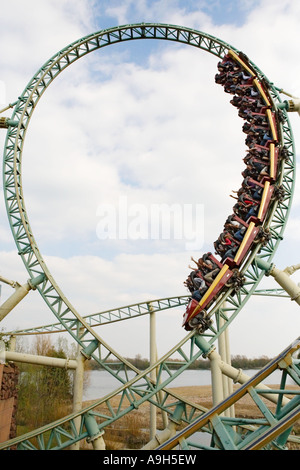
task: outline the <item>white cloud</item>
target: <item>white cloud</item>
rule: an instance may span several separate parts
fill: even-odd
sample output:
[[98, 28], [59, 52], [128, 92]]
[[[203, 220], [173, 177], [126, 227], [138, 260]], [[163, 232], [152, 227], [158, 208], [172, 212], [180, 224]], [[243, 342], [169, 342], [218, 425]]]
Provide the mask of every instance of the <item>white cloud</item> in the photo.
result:
[[135, 22], [157, 22], [178, 25], [185, 25], [193, 28], [204, 22], [210, 23], [208, 15], [204, 13], [199, 9], [195, 8], [190, 9], [188, 5], [183, 2], [171, 0], [167, 0], [163, 1], [159, 0], [150, 2], [146, 0], [142, 0], [137, 3], [133, 0], [126, 0], [121, 3], [109, 2], [109, 6], [106, 7], [106, 14], [116, 18], [118, 25], [132, 23], [133, 16]]
[[[224, 218], [233, 204], [229, 195], [224, 207], [223, 194], [237, 188], [234, 183], [242, 167], [235, 169], [234, 163], [243, 151], [243, 135], [240, 136], [241, 149], [233, 150], [232, 142], [241, 126], [235, 112], [228, 104], [228, 99], [214, 83], [215, 63], [204, 57], [201, 51], [171, 48], [161, 52], [160, 59], [151, 56], [146, 69], [131, 63], [120, 64], [110, 71], [111, 80], [102, 82], [100, 78], [87, 76], [85, 68], [77, 66], [74, 81], [68, 70], [67, 78], [48, 90], [35, 111], [28, 134], [24, 154], [23, 180], [30, 220], [38, 241], [41, 234], [45, 239], [70, 238], [92, 232], [95, 236], [95, 213], [101, 203], [117, 203], [120, 194], [125, 194], [133, 204], [138, 201], [147, 205], [160, 202], [173, 203], [204, 203], [207, 216], [223, 206]], [[214, 184], [214, 197], [203, 196], [212, 192], [211, 175], [222, 177], [227, 170], [228, 176], [223, 185]], [[223, 114], [217, 115], [209, 102], [216, 102], [216, 94], [220, 99], [219, 109]], [[226, 148], [228, 155], [225, 160], [220, 161], [217, 170], [215, 163]], [[204, 73], [203, 60], [209, 68], [210, 74]], [[201, 200], [195, 191], [197, 187], [201, 188]], [[190, 172], [195, 165], [199, 172]], [[223, 217], [220, 221], [220, 231], [223, 223]], [[38, 190], [39, 200], [34, 196]], [[200, 54], [203, 59], [196, 62]], [[186, 76], [182, 70], [190, 71]], [[194, 101], [200, 103], [193, 108]], [[228, 117], [224, 121], [223, 111]]]

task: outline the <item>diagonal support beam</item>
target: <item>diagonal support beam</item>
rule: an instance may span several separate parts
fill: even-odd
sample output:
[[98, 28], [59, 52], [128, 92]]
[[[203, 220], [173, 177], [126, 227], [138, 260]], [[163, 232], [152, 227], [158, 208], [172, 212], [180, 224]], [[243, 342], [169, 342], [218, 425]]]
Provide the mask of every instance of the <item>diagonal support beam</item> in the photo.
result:
[[262, 259], [258, 257], [256, 260], [257, 265], [266, 272], [266, 276], [272, 276], [276, 281], [289, 295], [292, 301], [295, 301], [300, 306], [300, 287], [296, 283], [291, 280], [290, 275], [294, 273], [296, 270], [300, 269], [300, 264], [293, 266], [285, 268], [283, 271], [275, 267], [275, 265], [269, 263]]
[[31, 280], [28, 280], [26, 284], [22, 285], [16, 282], [12, 284], [10, 283], [15, 289], [15, 292], [4, 302], [0, 308], [0, 321], [2, 321], [13, 308], [28, 294], [30, 290], [35, 290], [36, 286], [44, 281], [45, 277], [44, 275], [41, 275], [36, 278]]

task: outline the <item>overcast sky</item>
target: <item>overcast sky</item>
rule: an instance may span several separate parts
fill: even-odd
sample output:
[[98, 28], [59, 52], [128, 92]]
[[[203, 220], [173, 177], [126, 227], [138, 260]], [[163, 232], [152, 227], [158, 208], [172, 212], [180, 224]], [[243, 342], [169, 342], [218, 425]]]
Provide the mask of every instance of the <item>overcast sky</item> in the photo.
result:
[[[126, 44], [116, 44], [88, 55], [70, 67], [51, 84], [37, 106], [27, 133], [23, 155], [23, 188], [29, 220], [39, 248], [58, 284], [81, 315], [152, 299], [188, 294], [183, 285], [189, 271], [190, 256], [197, 257], [212, 248], [233, 205], [230, 193], [240, 187], [245, 147], [242, 124], [223, 89], [214, 82], [218, 58], [195, 48], [161, 41], [132, 41]], [[296, 96], [300, 96], [299, 75], [300, 3], [293, 0], [191, 1], [181, 0], [100, 1], [75, 0], [17, 0], [1, 5], [0, 21], [2, 44], [0, 60], [0, 107], [16, 101], [36, 71], [55, 53], [77, 39], [99, 30], [124, 24], [150, 22], [174, 24], [200, 30], [219, 38], [246, 53], [274, 84]], [[277, 354], [299, 335], [300, 317], [299, 307], [288, 300], [257, 297], [251, 299], [230, 327], [231, 353], [253, 357]], [[148, 317], [102, 327], [98, 333], [121, 354], [127, 356], [148, 355]], [[57, 321], [37, 292], [31, 292], [1, 324], [7, 330], [43, 325]], [[2, 197], [0, 204], [0, 275], [24, 284], [29, 276], [18, 255], [10, 230]], [[281, 268], [300, 262], [298, 240], [300, 226], [299, 187], [297, 183], [292, 211], [285, 235], [273, 262]], [[187, 333], [181, 328], [183, 308], [157, 314], [158, 355], [172, 348]], [[154, 221], [157, 209], [163, 206], [177, 208], [178, 232], [163, 237]], [[300, 140], [300, 117], [290, 114], [297, 147]], [[2, 302], [13, 292], [10, 287], [2, 284]], [[259, 287], [278, 287], [271, 278]], [[0, 140], [2, 149], [6, 133], [2, 129]], [[117, 229], [121, 213], [123, 232]], [[298, 283], [300, 274], [294, 274], [293, 279]], [[145, 227], [146, 222], [152, 224], [152, 231]]]

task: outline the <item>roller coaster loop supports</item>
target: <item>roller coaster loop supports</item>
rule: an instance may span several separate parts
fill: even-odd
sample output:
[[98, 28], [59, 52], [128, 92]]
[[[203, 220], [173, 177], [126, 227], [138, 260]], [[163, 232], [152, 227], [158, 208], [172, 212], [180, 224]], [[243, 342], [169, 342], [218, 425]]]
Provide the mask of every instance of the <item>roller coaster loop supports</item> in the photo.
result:
[[19, 121], [14, 121], [8, 118], [3, 117], [1, 118], [0, 119], [0, 130], [1, 128], [8, 129], [10, 127], [17, 127], [19, 123], [17, 122]]
[[179, 402], [170, 418], [169, 423], [164, 430], [157, 433], [155, 435], [141, 450], [153, 450], [159, 445], [171, 438], [175, 436], [178, 425], [181, 424], [182, 415], [185, 413], [184, 404]]
[[278, 283], [289, 295], [292, 301], [295, 301], [300, 306], [300, 287], [296, 284], [290, 279], [290, 274], [291, 274], [300, 268], [300, 264], [298, 265], [285, 268], [285, 270], [281, 270], [275, 267], [275, 265], [267, 262], [257, 256], [256, 261], [257, 265], [266, 272], [266, 276], [272, 276]]
[[[217, 352], [215, 347], [211, 347], [209, 343], [201, 336], [197, 336], [195, 339], [195, 342], [200, 349], [204, 352], [203, 356], [208, 358], [211, 362], [213, 387], [213, 395], [215, 392], [215, 396], [213, 396], [213, 404], [216, 405], [222, 401], [222, 396], [217, 392], [222, 389], [221, 375], [223, 374], [228, 377], [232, 379], [236, 383], [244, 384], [251, 379], [247, 374], [243, 373], [241, 369], [237, 369], [223, 361], [220, 356]], [[266, 395], [267, 399], [275, 403], [279, 402], [278, 401], [278, 397], [274, 395], [275, 396], [270, 396]], [[262, 384], [260, 384], [260, 390], [265, 389], [268, 394], [271, 388]], [[283, 403], [287, 404], [289, 400], [283, 399]]]
[[278, 109], [285, 109], [289, 112], [298, 112], [298, 113], [300, 117], [300, 99], [296, 99], [292, 100], [286, 100], [282, 103], [279, 103], [277, 106]]
[[1, 305], [0, 310], [0, 321], [2, 321], [5, 316], [28, 294], [30, 290], [35, 290], [37, 285], [43, 282], [45, 278], [44, 273], [34, 278], [29, 280], [25, 285], [21, 285], [15, 282], [13, 286], [15, 288], [15, 292]]
[[84, 418], [85, 424], [86, 429], [89, 437], [87, 438], [87, 442], [92, 443], [95, 450], [105, 450], [105, 444], [103, 438], [104, 431], [99, 431], [97, 423], [94, 416], [90, 413], [86, 413]]
[[298, 113], [300, 117], [300, 99], [288, 93], [282, 89], [276, 88], [280, 93], [284, 93], [285, 94], [291, 98], [290, 100], [286, 100], [281, 103], [278, 103], [277, 106], [278, 109], [283, 109], [289, 112], [298, 112]]
[[96, 350], [99, 345], [99, 341], [96, 339], [94, 339], [81, 351], [82, 355], [86, 357], [88, 359], [90, 359], [92, 354]]
[[[300, 414], [300, 370], [293, 356], [299, 352], [300, 344], [300, 337], [293, 343], [230, 396], [196, 419], [192, 423], [181, 430], [173, 437], [156, 448], [156, 450], [163, 450], [178, 449], [176, 445], [185, 450], [197, 449], [208, 450], [241, 450], [278, 449], [283, 448], [287, 439], [288, 431], [299, 418]], [[224, 411], [247, 395], [251, 399], [262, 417], [252, 419], [225, 417]], [[262, 388], [262, 382], [276, 370], [282, 373], [280, 388], [275, 390]], [[209, 428], [213, 438], [210, 444], [199, 443], [199, 439], [194, 438], [194, 434], [205, 430]], [[272, 411], [263, 399], [268, 394], [273, 395], [278, 395], [276, 409]], [[295, 389], [285, 389], [289, 382], [289, 378], [293, 378]], [[286, 401], [287, 396], [292, 397]]]
[[48, 366], [53, 367], [57, 367], [67, 369], [73, 369], [73, 370], [77, 368], [77, 361], [75, 360], [66, 359], [34, 355], [28, 354], [11, 351], [4, 351], [4, 360], [10, 362], [10, 361], [31, 364]]

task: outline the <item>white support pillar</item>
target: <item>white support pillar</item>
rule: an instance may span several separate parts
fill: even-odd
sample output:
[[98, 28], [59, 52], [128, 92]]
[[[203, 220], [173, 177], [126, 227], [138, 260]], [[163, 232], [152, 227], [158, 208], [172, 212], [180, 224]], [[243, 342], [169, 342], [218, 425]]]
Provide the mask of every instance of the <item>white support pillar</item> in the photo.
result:
[[262, 259], [257, 258], [256, 262], [259, 267], [266, 271], [266, 276], [272, 276], [283, 289], [287, 292], [293, 302], [294, 300], [300, 306], [300, 287], [290, 279], [290, 276], [296, 271], [300, 269], [300, 264], [295, 265], [288, 267], [283, 270], [278, 269], [274, 265], [267, 262]]
[[16, 349], [16, 337], [15, 335], [11, 335], [10, 337], [9, 344], [9, 350], [11, 351], [15, 351]]
[[53, 357], [32, 355], [30, 354], [20, 353], [13, 351], [4, 351], [4, 360], [7, 361], [26, 363], [45, 366], [62, 368], [73, 369], [77, 369], [77, 361], [68, 359], [57, 358]]
[[85, 425], [87, 431], [89, 436], [86, 441], [90, 443], [93, 445], [93, 449], [96, 450], [105, 450], [105, 443], [103, 437], [104, 431], [99, 431], [99, 429], [96, 421], [94, 415], [93, 417], [90, 413], [86, 413], [84, 417]]
[[[225, 335], [226, 329], [219, 337], [218, 340], [218, 348], [221, 359], [225, 362], [227, 362], [226, 340]], [[227, 398], [229, 395], [229, 380], [227, 376], [223, 375], [222, 376], [222, 381], [223, 399]], [[219, 323], [220, 327], [224, 324], [224, 320], [220, 317]], [[229, 410], [225, 410], [224, 414], [227, 416], [229, 415]]]
[[0, 321], [2, 321], [13, 308], [28, 294], [31, 289], [31, 286], [27, 283], [22, 286], [19, 284], [14, 285], [15, 291], [1, 306], [0, 309]]
[[214, 349], [215, 353], [214, 355], [212, 350], [208, 357], [210, 359], [211, 367], [212, 389], [213, 406], [215, 406], [220, 403], [224, 399], [223, 388], [223, 383], [222, 372], [220, 366], [220, 356]]
[[[218, 342], [219, 353], [222, 361], [230, 365], [231, 365], [231, 358], [229, 341], [228, 326], [219, 337]], [[223, 390], [223, 397], [226, 398], [233, 393], [233, 383], [231, 378], [223, 374], [222, 376]], [[225, 415], [228, 416], [234, 417], [235, 413], [234, 411], [234, 407], [229, 407], [231, 408], [225, 411]], [[226, 322], [220, 314], [219, 324], [220, 329]], [[226, 308], [226, 302], [225, 302], [222, 308]]]
[[[156, 363], [157, 359], [156, 334], [156, 317], [150, 302], [149, 304], [150, 318], [150, 367]], [[150, 403], [150, 441], [155, 436], [156, 432], [157, 425], [156, 406]], [[150, 378], [155, 382], [157, 377], [156, 374], [156, 369], [152, 369], [150, 373]]]
[[[86, 358], [81, 354], [80, 349], [77, 356], [77, 366], [75, 370], [74, 376], [73, 395], [73, 412], [80, 411], [82, 407], [83, 393], [84, 371], [84, 365]], [[80, 416], [74, 419], [74, 421], [77, 432], [79, 432], [81, 422], [81, 418]], [[71, 446], [71, 450], [79, 450], [80, 446], [80, 442], [77, 442]]]
[[[154, 365], [158, 359], [157, 351], [156, 332], [156, 316], [151, 304], [149, 301], [150, 321], [150, 366]], [[150, 440], [153, 439], [156, 434], [157, 424], [157, 408], [154, 404], [150, 403]], [[167, 427], [169, 422], [167, 413], [162, 410], [162, 416], [163, 426]], [[150, 377], [153, 381], [157, 382], [157, 375], [155, 367], [150, 373]], [[158, 397], [162, 397], [162, 391], [158, 392]]]
[[30, 290], [35, 290], [37, 285], [41, 283], [46, 277], [42, 274], [34, 279], [28, 280], [26, 284], [21, 285], [17, 282], [8, 280], [0, 276], [0, 282], [4, 282], [12, 286], [16, 290], [0, 307], [0, 321], [2, 321], [6, 316], [15, 306], [19, 304], [22, 299], [28, 294]]
[[283, 101], [282, 103], [278, 103], [277, 106], [280, 109], [284, 109], [288, 111], [289, 112], [298, 112], [298, 113], [300, 117], [300, 99], [281, 89], [280, 92], [283, 93], [291, 98], [291, 99]]
[[[247, 382], [252, 378], [245, 374], [241, 369], [237, 369], [227, 364], [222, 361], [220, 356], [214, 348], [213, 350], [208, 353], [209, 359], [214, 363], [218, 363], [218, 368], [221, 374], [224, 374], [233, 379], [235, 383], [245, 384]], [[266, 394], [262, 393], [261, 395], [268, 399], [270, 401], [276, 404], [278, 400], [278, 395], [274, 394], [274, 395], [266, 393]], [[260, 389], [268, 391], [270, 388], [262, 383], [258, 385]], [[282, 401], [282, 405], [289, 403], [289, 399], [284, 397]]]
[[[231, 366], [231, 355], [229, 341], [229, 332], [227, 327], [224, 333], [225, 335], [226, 351], [227, 357], [225, 362]], [[227, 379], [228, 381], [228, 392], [230, 396], [233, 392], [233, 381], [232, 379], [228, 377]], [[229, 414], [231, 417], [235, 417], [235, 409], [234, 405], [232, 406], [231, 406], [229, 410]]]
[[289, 267], [282, 271], [274, 266], [272, 266], [269, 273], [278, 283], [290, 296], [292, 301], [295, 301], [300, 306], [300, 287], [296, 284], [290, 279], [290, 275], [294, 273], [296, 270], [300, 269], [300, 265], [299, 265]]

